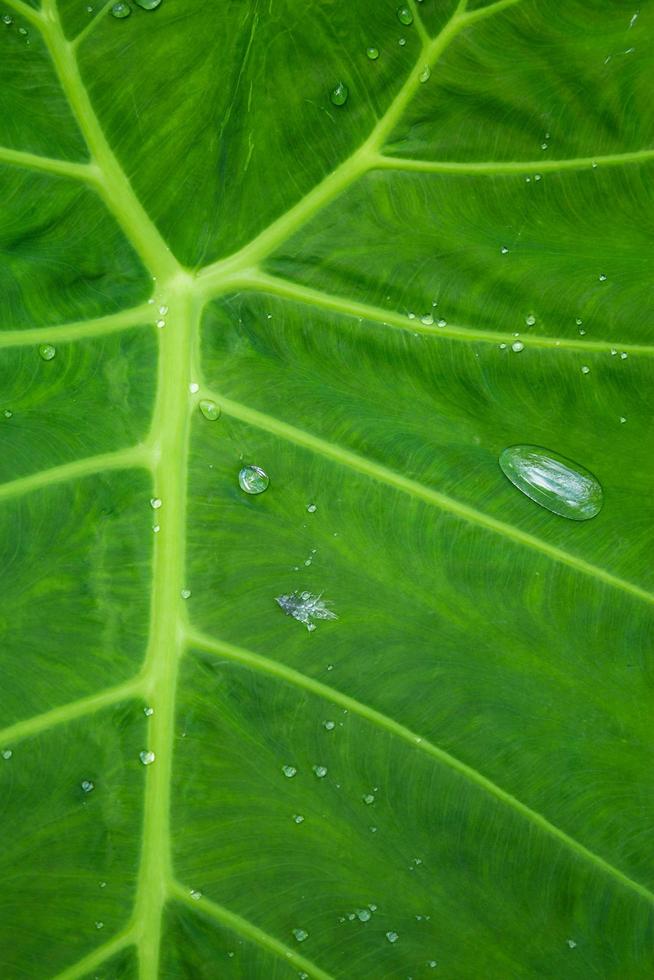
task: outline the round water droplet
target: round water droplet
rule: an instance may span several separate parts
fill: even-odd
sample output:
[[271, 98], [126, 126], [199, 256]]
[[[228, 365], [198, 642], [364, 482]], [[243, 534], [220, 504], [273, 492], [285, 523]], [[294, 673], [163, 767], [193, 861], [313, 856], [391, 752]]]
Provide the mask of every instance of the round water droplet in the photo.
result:
[[199, 384], [195, 382], [191, 382], [189, 385], [189, 391], [192, 395], [193, 394], [197, 393], [199, 390]]
[[157, 510], [162, 507], [162, 500], [159, 498], [150, 498], [150, 505], [152, 509]]
[[599, 281], [603, 282], [607, 280], [607, 278], [606, 274], [600, 274], [599, 277]]
[[131, 13], [131, 9], [129, 5], [121, 0], [119, 2], [115, 3], [111, 9], [111, 13], [115, 18], [122, 19], [128, 17]]
[[41, 358], [45, 361], [49, 361], [53, 359], [56, 355], [56, 349], [53, 345], [49, 344], [41, 344], [39, 347], [39, 354]]
[[433, 969], [434, 968], [437, 966], [437, 961], [433, 960], [429, 960], [431, 961], [427, 961], [427, 963], [428, 967]]
[[398, 41], [398, 45], [401, 46], [405, 46], [406, 44], [406, 38], [404, 37], [400, 37]]
[[348, 98], [349, 92], [348, 88], [343, 82], [339, 82], [332, 90], [330, 94], [330, 100], [334, 106], [343, 106]]
[[221, 411], [218, 405], [212, 399], [201, 399], [199, 403], [199, 409], [204, 418], [210, 421], [215, 421], [220, 417]]
[[182, 589], [180, 593], [182, 599], [187, 599], [191, 597], [191, 590], [187, 589]]
[[145, 10], [154, 10], [161, 4], [162, 0], [135, 0], [136, 4], [140, 7]]
[[292, 931], [293, 935], [298, 942], [302, 942], [306, 940], [309, 934], [304, 929], [298, 928], [294, 928]]
[[90, 780], [83, 780], [81, 783], [81, 788], [84, 793], [89, 793], [93, 791], [94, 787], [94, 782]]
[[590, 367], [584, 365], [582, 366], [581, 367], [581, 373], [585, 375], [589, 374], [590, 372]]
[[104, 926], [104, 922], [100, 921], [95, 921], [94, 925], [97, 930], [101, 930]]
[[369, 60], [377, 60], [379, 56], [379, 51], [376, 47], [368, 47], [366, 53]]
[[321, 765], [314, 765], [312, 768], [313, 771], [318, 778], [324, 778], [327, 774], [328, 771], [326, 767]]
[[391, 943], [398, 942], [399, 936], [396, 932], [392, 931], [387, 931], [386, 936], [387, 940]]
[[421, 71], [419, 77], [420, 82], [423, 83], [427, 82], [431, 76], [431, 69], [429, 65], [425, 65]]
[[247, 465], [241, 469], [238, 476], [239, 484], [242, 490], [249, 494], [259, 494], [263, 492], [268, 488], [270, 480], [264, 470], [257, 466], [253, 465]]
[[8, 14], [6, 13], [2, 15], [2, 22], [7, 26], [11, 26], [13, 23], [13, 18]]
[[152, 716], [154, 713], [154, 708], [147, 706], [148, 707], [144, 707], [143, 711], [145, 716], [148, 717]]
[[442, 328], [443, 327], [447, 326], [447, 321], [443, 318], [439, 318], [437, 322], [437, 326]]
[[372, 917], [371, 912], [367, 909], [360, 909], [356, 911], [357, 918], [362, 922], [370, 921], [371, 917]]
[[372, 794], [367, 794], [362, 797], [363, 801], [366, 805], [370, 805], [374, 803], [375, 801], [375, 796]]
[[601, 509], [603, 501], [602, 487], [596, 477], [584, 468], [554, 452], [534, 446], [518, 445], [505, 449], [500, 456], [499, 465], [505, 475], [519, 490], [549, 511], [563, 517], [577, 521], [588, 520], [597, 515]]
[[334, 730], [335, 726], [335, 722], [330, 720], [327, 720], [323, 722], [323, 726], [327, 731], [331, 731]]
[[291, 765], [283, 765], [282, 770], [283, 774], [288, 778], [294, 777], [297, 773], [297, 768]]
[[193, 900], [198, 901], [202, 898], [202, 892], [198, 890], [191, 889], [190, 891], [190, 895]]
[[155, 753], [150, 750], [142, 750], [139, 754], [139, 758], [143, 765], [147, 766], [151, 764], [155, 761]]
[[156, 321], [156, 324], [157, 328], [162, 329], [165, 327], [166, 323], [165, 319], [161, 318]]
[[533, 314], [529, 314], [525, 319], [525, 323], [529, 326], [533, 326], [535, 324], [536, 320], [535, 316]]
[[13, 413], [10, 409], [5, 409], [3, 412], [4, 417], [8, 419], [13, 417]]
[[403, 25], [407, 26], [413, 23], [413, 14], [408, 6], [402, 6], [397, 9], [397, 18]]
[[520, 352], [524, 350], [524, 343], [520, 341], [516, 341], [512, 343], [511, 348], [513, 352]]
[[315, 513], [318, 507], [314, 504], [308, 504], [306, 508], [308, 513]]
[[508, 247], [504, 246], [502, 246], [500, 250], [502, 255], [508, 254], [509, 250]]
[[293, 814], [293, 819], [296, 824], [301, 824], [305, 819], [303, 815], [297, 814]]
[[13, 751], [10, 749], [5, 749], [1, 751], [2, 759], [7, 760], [11, 759], [13, 755]]
[[432, 314], [426, 314], [420, 317], [420, 321], [425, 325], [431, 325], [435, 322]]

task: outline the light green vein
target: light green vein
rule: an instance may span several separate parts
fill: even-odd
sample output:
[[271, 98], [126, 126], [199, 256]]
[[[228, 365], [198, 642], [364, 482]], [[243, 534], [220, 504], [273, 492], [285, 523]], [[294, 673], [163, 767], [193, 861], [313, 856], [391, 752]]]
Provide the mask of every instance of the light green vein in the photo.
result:
[[81, 163], [40, 156], [33, 153], [15, 150], [0, 145], [0, 162], [23, 168], [41, 171], [94, 183], [98, 181], [99, 173], [96, 167], [89, 163]]
[[607, 586], [618, 589], [648, 603], [654, 603], [654, 594], [606, 570], [515, 527], [492, 517], [368, 458], [359, 455], [341, 446], [290, 425], [276, 418], [229, 399], [215, 392], [206, 391], [202, 394], [216, 400], [224, 414], [236, 418], [304, 448], [319, 454], [366, 476], [434, 506], [457, 517], [541, 554]]
[[247, 920], [203, 896], [197, 899], [192, 898], [189, 889], [176, 882], [171, 885], [171, 891], [175, 898], [197, 912], [203, 912], [225, 927], [238, 934], [248, 941], [252, 942], [278, 956], [290, 965], [307, 973], [316, 980], [333, 980], [332, 976], [321, 969], [305, 957]]
[[0, 730], [0, 748], [10, 747], [20, 741], [105, 708], [120, 701], [141, 697], [143, 693], [143, 683], [139, 676], [124, 683], [73, 702], [61, 706], [19, 722]]
[[88, 977], [88, 974], [113, 956], [134, 943], [133, 930], [131, 928], [122, 932], [71, 967], [56, 975], [52, 980], [79, 980], [79, 978]]
[[72, 46], [74, 51], [88, 35], [93, 32], [98, 25], [101, 19], [107, 15], [113, 0], [106, 0], [101, 4], [100, 8], [93, 17], [72, 41]]
[[542, 814], [526, 805], [474, 768], [385, 714], [327, 685], [285, 665], [253, 652], [207, 636], [192, 629], [187, 636], [188, 643], [206, 652], [227, 658], [325, 699], [348, 710], [376, 726], [396, 736], [454, 771], [523, 817], [529, 822], [576, 854], [616, 880], [650, 904], [654, 904], [654, 893], [636, 881], [552, 823]]
[[114, 314], [82, 321], [39, 328], [20, 329], [0, 331], [0, 348], [26, 346], [46, 342], [57, 342], [62, 343], [99, 337], [153, 322], [153, 307], [147, 303]]
[[473, 24], [479, 21], [496, 15], [504, 10], [516, 5], [522, 0], [497, 0], [497, 2], [490, 4], [486, 7], [482, 7], [476, 10], [470, 11], [465, 14], [465, 18], [468, 24]]
[[0, 484], [0, 500], [16, 497], [42, 488], [109, 471], [136, 468], [151, 468], [152, 455], [147, 448], [141, 445], [109, 453], [101, 454], [68, 463]]
[[375, 166], [382, 169], [427, 173], [461, 175], [510, 175], [537, 174], [570, 170], [580, 170], [607, 167], [621, 166], [626, 164], [647, 162], [654, 159], [654, 149], [643, 149], [638, 151], [554, 160], [544, 158], [528, 161], [469, 161], [465, 162], [449, 161], [435, 161], [396, 157], [380, 154], [375, 161]]
[[408, 0], [408, 6], [413, 16], [413, 25], [424, 47], [431, 42], [431, 37], [426, 28], [422, 19], [416, 0]]
[[[233, 283], [232, 288], [247, 288], [279, 296], [283, 298], [335, 313], [379, 323], [385, 326], [441, 338], [471, 342], [502, 343], [509, 345], [515, 341], [514, 333], [486, 330], [477, 330], [448, 323], [445, 327], [423, 323], [418, 316], [410, 320], [407, 314], [402, 314], [297, 284], [285, 279], [269, 275], [261, 271], [253, 271]], [[608, 353], [616, 349], [633, 354], [654, 355], [654, 346], [625, 344], [616, 342], [585, 340], [581, 338], [560, 338], [523, 333], [522, 337], [525, 347], [570, 350], [588, 353]]]

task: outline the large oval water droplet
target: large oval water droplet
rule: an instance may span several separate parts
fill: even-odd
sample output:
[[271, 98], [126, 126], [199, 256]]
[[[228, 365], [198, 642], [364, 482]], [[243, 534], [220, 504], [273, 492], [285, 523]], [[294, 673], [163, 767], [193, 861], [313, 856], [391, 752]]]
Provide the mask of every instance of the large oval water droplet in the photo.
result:
[[238, 477], [240, 486], [243, 491], [249, 494], [259, 494], [263, 492], [268, 488], [270, 480], [264, 470], [257, 466], [253, 465], [247, 465], [240, 470]]
[[119, 0], [119, 2], [115, 3], [111, 9], [111, 14], [116, 18], [123, 19], [131, 15], [131, 9], [127, 3], [122, 0]]
[[601, 509], [603, 501], [602, 486], [594, 475], [578, 464], [546, 449], [528, 445], [517, 445], [506, 448], [499, 457], [499, 465], [505, 475], [519, 490], [550, 512], [575, 521], [582, 521], [590, 519], [597, 515]]
[[210, 399], [201, 399], [199, 403], [199, 409], [204, 418], [210, 421], [213, 421], [218, 419], [220, 415], [220, 409], [216, 402]]
[[39, 347], [39, 354], [41, 358], [45, 361], [49, 361], [53, 359], [56, 355], [56, 349], [53, 345], [49, 344], [41, 344]]
[[413, 14], [408, 6], [402, 6], [397, 9], [397, 15], [398, 19], [403, 25], [407, 26], [413, 23]]
[[330, 99], [333, 105], [338, 106], [344, 105], [348, 98], [349, 92], [348, 87], [343, 82], [339, 82], [332, 90], [330, 94]]

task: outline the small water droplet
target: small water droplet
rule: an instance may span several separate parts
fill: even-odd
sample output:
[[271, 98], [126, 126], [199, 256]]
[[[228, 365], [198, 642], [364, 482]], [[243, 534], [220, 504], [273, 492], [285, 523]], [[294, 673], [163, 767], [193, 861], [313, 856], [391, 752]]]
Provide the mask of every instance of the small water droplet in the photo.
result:
[[428, 962], [427, 960], [427, 966], [432, 969], [436, 967], [437, 965], [437, 961], [433, 960], [429, 960]]
[[328, 771], [326, 767], [321, 765], [315, 765], [311, 767], [313, 771], [318, 778], [323, 778], [327, 775]]
[[318, 507], [314, 504], [308, 504], [306, 508], [307, 512], [311, 513], [315, 513]]
[[583, 365], [580, 370], [582, 374], [586, 375], [590, 373], [590, 367], [585, 365]]
[[56, 355], [56, 349], [53, 345], [49, 344], [41, 344], [39, 347], [39, 354], [41, 358], [45, 361], [51, 361]]
[[100, 881], [98, 884], [101, 889], [102, 889], [106, 888], [107, 884], [107, 882], [105, 881]]
[[154, 708], [153, 708], [149, 706], [145, 706], [143, 710], [145, 716], [147, 717], [151, 717], [154, 713]]
[[162, 0], [135, 0], [138, 6], [145, 10], [149, 11], [155, 9], [161, 4]]
[[115, 3], [111, 9], [111, 13], [115, 18], [122, 19], [128, 17], [131, 13], [131, 9], [129, 5], [121, 0], [119, 2]]
[[195, 382], [191, 382], [189, 385], [189, 391], [192, 395], [193, 394], [197, 393], [199, 390], [199, 384]]
[[187, 589], [182, 589], [180, 593], [182, 599], [187, 599], [191, 597], [191, 590]]
[[625, 353], [624, 351], [620, 353], [620, 358], [624, 360], [625, 359], [627, 359], [628, 355], [626, 351]]
[[262, 468], [254, 465], [247, 465], [241, 469], [238, 475], [239, 485], [244, 492], [255, 495], [263, 492], [268, 488], [270, 480], [268, 476]]
[[413, 23], [413, 14], [408, 6], [402, 6], [397, 9], [397, 18], [403, 25], [407, 26]]
[[330, 91], [330, 100], [334, 106], [341, 106], [345, 104], [348, 98], [349, 92], [347, 85], [342, 82], [338, 82], [336, 86]]
[[370, 805], [374, 803], [375, 801], [375, 796], [372, 794], [367, 794], [363, 796], [363, 801], [366, 805]]
[[298, 942], [303, 942], [307, 939], [309, 934], [306, 930], [299, 928], [295, 928], [291, 931], [293, 935]]
[[443, 327], [447, 326], [447, 320], [443, 318], [439, 318], [437, 322], [437, 326], [442, 328]]
[[525, 321], [526, 325], [531, 326], [535, 325], [536, 319], [535, 315], [531, 314], [530, 314], [526, 316]]
[[5, 409], [3, 412], [4, 417], [8, 419], [13, 417], [13, 413], [10, 409]]
[[543, 142], [540, 147], [543, 151], [547, 149], [548, 148], [548, 144], [545, 142]]
[[156, 324], [157, 328], [162, 329], [165, 327], [166, 323], [165, 319], [161, 318], [156, 321]]
[[301, 824], [305, 819], [303, 815], [299, 814], [293, 814], [293, 819], [296, 824]]
[[366, 922], [370, 920], [372, 916], [370, 911], [367, 909], [357, 909], [356, 914], [357, 918], [362, 922]]
[[193, 900], [197, 901], [201, 899], [202, 897], [202, 892], [198, 890], [195, 890], [191, 889], [190, 891], [190, 895]]
[[162, 507], [162, 500], [159, 498], [150, 498], [150, 505], [152, 509], [157, 510]]
[[163, 316], [165, 316], [168, 312], [169, 308], [165, 305], [161, 305], [159, 308], [159, 313]]
[[572, 520], [579, 521], [591, 519], [601, 510], [603, 499], [602, 487], [596, 477], [584, 468], [554, 452], [534, 446], [519, 445], [506, 448], [499, 457], [499, 465], [505, 475], [524, 494], [551, 512]]
[[104, 926], [104, 922], [96, 920], [94, 924], [97, 930], [101, 930]]
[[218, 405], [212, 399], [201, 399], [199, 403], [199, 409], [204, 418], [210, 421], [215, 421], [220, 417], [221, 411]]
[[155, 760], [155, 753], [150, 750], [142, 750], [139, 754], [139, 758], [143, 765], [147, 766], [152, 764]]
[[283, 774], [288, 778], [293, 778], [297, 773], [297, 768], [291, 765], [283, 765], [282, 770]]
[[429, 65], [425, 65], [421, 71], [419, 77], [420, 82], [423, 83], [427, 82], [431, 76], [431, 69]]
[[7, 26], [11, 26], [13, 23], [13, 17], [12, 16], [6, 13], [2, 15], [2, 22]]
[[1, 751], [2, 759], [7, 760], [11, 759], [13, 755], [13, 751], [10, 749], [5, 749]]
[[405, 46], [406, 44], [406, 38], [404, 37], [400, 37], [398, 41], [398, 45], [401, 46]]
[[331, 720], [325, 720], [327, 721], [323, 721], [323, 726], [327, 731], [331, 731], [334, 730], [335, 726], [335, 722]]
[[566, 941], [569, 948], [572, 949], [576, 948], [577, 944], [575, 940], [571, 939], [567, 939]]
[[157, 524], [153, 526], [153, 532], [155, 533], [159, 533], [160, 531], [160, 526], [161, 525]]
[[520, 352], [524, 350], [524, 343], [520, 341], [516, 341], [512, 343], [511, 348], [513, 352]]
[[542, 179], [542, 175], [537, 173], [537, 174], [534, 175], [534, 180], [538, 182], [539, 181]]
[[621, 416], [619, 419], [620, 423], [626, 423], [627, 420], [626, 417]]
[[372, 46], [367, 48], [366, 53], [369, 60], [376, 60], [379, 56], [379, 51], [376, 47]]
[[611, 356], [616, 356], [618, 352], [617, 353], [617, 349], [613, 348], [611, 348], [610, 352]]
[[504, 246], [502, 246], [500, 250], [501, 254], [506, 255], [504, 254], [508, 254], [509, 250], [508, 247]]
[[18, 28], [18, 33], [22, 36], [26, 36], [28, 35], [28, 31], [24, 26], [23, 28], [22, 26]]
[[602, 282], [607, 280], [607, 278], [606, 274], [600, 274], [599, 277], [599, 281], [601, 281]]
[[95, 787], [94, 781], [89, 780], [83, 780], [81, 783], [81, 788], [84, 793], [88, 793], [92, 792]]
[[399, 939], [399, 935], [396, 932], [392, 931], [388, 931], [387, 933], [386, 931], [386, 936], [387, 940], [391, 943], [395, 943]]
[[420, 317], [421, 322], [425, 325], [431, 325], [435, 322], [432, 314], [426, 314]]

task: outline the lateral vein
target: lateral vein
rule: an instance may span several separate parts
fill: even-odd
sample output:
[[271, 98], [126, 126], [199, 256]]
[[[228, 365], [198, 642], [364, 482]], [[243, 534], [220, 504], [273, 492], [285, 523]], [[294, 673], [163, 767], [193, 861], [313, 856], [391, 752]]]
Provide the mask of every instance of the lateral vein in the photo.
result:
[[654, 149], [646, 148], [638, 151], [554, 160], [544, 159], [525, 161], [433, 161], [410, 158], [396, 157], [386, 154], [379, 154], [374, 165], [380, 169], [387, 169], [399, 171], [460, 175], [507, 175], [538, 174], [571, 170], [578, 170], [618, 166], [631, 163], [641, 163], [654, 159]]
[[0, 484], [0, 500], [16, 497], [42, 488], [109, 471], [134, 468], [151, 468], [151, 456], [145, 446], [138, 446], [85, 458], [37, 472], [30, 475]]
[[151, 305], [143, 304], [117, 313], [84, 321], [80, 321], [51, 326], [44, 328], [34, 328], [0, 331], [0, 348], [27, 346], [48, 341], [64, 343], [100, 337], [150, 323], [153, 317]]

